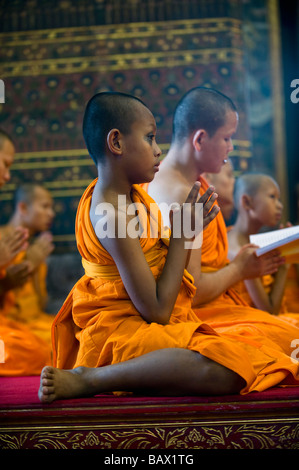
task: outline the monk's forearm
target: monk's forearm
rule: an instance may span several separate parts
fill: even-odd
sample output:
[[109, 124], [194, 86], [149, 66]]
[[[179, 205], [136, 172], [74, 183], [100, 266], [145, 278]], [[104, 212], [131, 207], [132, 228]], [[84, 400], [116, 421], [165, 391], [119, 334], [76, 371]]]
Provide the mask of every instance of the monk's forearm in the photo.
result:
[[156, 284], [157, 318], [152, 320], [162, 324], [166, 324], [168, 323], [176, 301], [180, 288], [188, 255], [188, 250], [184, 248], [183, 239], [172, 239], [170, 243], [167, 258], [162, 272]]
[[272, 314], [277, 315], [279, 314], [284, 294], [286, 279], [287, 279], [288, 269], [287, 265], [282, 265], [278, 270], [275, 276], [275, 278], [272, 289], [271, 288], [270, 299], [272, 307]]
[[200, 276], [194, 279], [197, 290], [192, 303], [193, 307], [212, 301], [240, 280], [240, 275], [236, 267], [232, 262], [226, 266], [214, 272], [201, 272]]
[[11, 283], [8, 276], [6, 276], [0, 280], [0, 297], [4, 295], [10, 290], [14, 287]]

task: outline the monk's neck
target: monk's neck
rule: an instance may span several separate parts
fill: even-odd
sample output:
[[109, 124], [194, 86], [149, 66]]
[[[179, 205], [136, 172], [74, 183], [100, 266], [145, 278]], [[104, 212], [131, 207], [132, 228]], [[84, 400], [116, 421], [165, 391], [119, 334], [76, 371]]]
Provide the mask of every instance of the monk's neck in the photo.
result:
[[245, 214], [241, 212], [240, 211], [236, 221], [234, 225], [234, 230], [238, 235], [241, 238], [245, 241], [249, 242], [249, 237], [250, 235], [258, 233], [262, 226], [259, 222], [250, 218], [247, 213]]
[[29, 236], [33, 236], [34, 235], [34, 231], [29, 227], [25, 224], [22, 218], [18, 212], [15, 212], [11, 218], [10, 219], [7, 225], [8, 225], [11, 227], [17, 228], [18, 227], [22, 227], [28, 229], [29, 233]]
[[199, 172], [197, 167], [196, 162], [190, 150], [187, 145], [180, 147], [172, 145], [167, 155], [163, 161], [163, 166], [168, 168], [179, 173], [182, 177], [192, 185], [199, 177]]
[[98, 175], [98, 180], [95, 189], [97, 194], [99, 195], [101, 194], [103, 198], [105, 194], [124, 195], [129, 202], [131, 195], [132, 189], [132, 185], [116, 167], [115, 172], [111, 171], [106, 171], [106, 169], [100, 169]]

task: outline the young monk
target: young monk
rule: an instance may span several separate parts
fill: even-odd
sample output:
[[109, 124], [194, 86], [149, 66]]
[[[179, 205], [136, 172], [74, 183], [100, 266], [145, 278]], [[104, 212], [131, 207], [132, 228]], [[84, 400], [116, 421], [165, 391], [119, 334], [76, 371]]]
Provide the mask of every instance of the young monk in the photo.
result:
[[[235, 190], [235, 203], [238, 213], [237, 219], [234, 225], [228, 233], [229, 248], [228, 253], [229, 258], [233, 259], [242, 247], [249, 242], [250, 235], [258, 233], [262, 227], [277, 228], [280, 222], [282, 215], [283, 206], [280, 199], [280, 190], [276, 181], [271, 177], [265, 174], [244, 174], [237, 179]], [[264, 310], [274, 315], [287, 313], [285, 293], [285, 286], [289, 268], [289, 264], [285, 264], [280, 265], [276, 273], [259, 278], [246, 280], [240, 285], [241, 293], [247, 302], [259, 309]], [[293, 318], [299, 320], [299, 311]]]
[[[252, 307], [246, 302], [234, 287], [237, 283], [246, 279], [253, 279], [268, 274], [276, 273], [280, 265], [285, 262], [277, 250], [260, 257], [256, 256], [256, 246], [249, 244], [242, 247], [231, 263], [228, 258], [228, 248], [227, 229], [221, 213], [204, 229], [201, 250], [192, 250], [188, 266], [188, 270], [193, 276], [197, 290], [193, 300], [193, 310], [200, 319], [222, 334], [226, 334], [260, 341], [263, 346], [266, 338], [270, 338], [277, 346], [272, 350], [274, 363], [275, 349], [283, 350], [288, 357], [293, 351], [291, 345], [293, 339], [298, 337], [298, 329], [265, 312]], [[232, 137], [236, 131], [238, 122], [238, 114], [234, 103], [227, 97], [218, 91], [202, 87], [198, 87], [189, 91], [180, 101], [175, 111], [174, 117], [172, 142], [168, 153], [163, 160], [159, 172], [148, 187], [148, 192], [159, 205], [167, 208], [172, 203], [181, 203], [190, 189], [195, 178], [200, 179], [202, 192], [208, 187], [202, 176], [203, 173], [218, 173], [227, 160], [229, 153], [233, 150]], [[256, 365], [260, 364], [262, 345], [253, 361]], [[168, 212], [164, 211], [163, 216], [164, 222], [167, 226]]]
[[[161, 207], [164, 222], [167, 226], [169, 219], [169, 212], [167, 208], [174, 203], [182, 203], [189, 191], [193, 180], [197, 178], [201, 183], [201, 192], [205, 190], [208, 186], [202, 175], [208, 173], [218, 173], [227, 162], [229, 153], [233, 150], [232, 137], [236, 131], [238, 123], [238, 114], [234, 104], [229, 98], [215, 90], [199, 87], [189, 91], [180, 101], [174, 114], [173, 133], [171, 146], [154, 181], [147, 188], [148, 193]], [[216, 218], [203, 232], [203, 240], [200, 264], [195, 251], [192, 252], [194, 261], [191, 268], [198, 289], [192, 305], [218, 305], [230, 300], [234, 306], [236, 298], [231, 287], [237, 282], [246, 278], [254, 278], [262, 274], [271, 273], [277, 270], [280, 258], [272, 254], [258, 258], [255, 254], [256, 247], [249, 245], [243, 247], [231, 263], [228, 263], [227, 254], [228, 247], [226, 229], [223, 218], [220, 213]], [[167, 203], [165, 212], [163, 210], [163, 204]]]
[[[244, 342], [239, 335], [233, 340], [230, 335], [222, 335], [200, 321], [191, 308], [191, 300], [194, 293], [193, 279], [185, 269], [189, 254], [184, 245], [187, 240], [184, 230], [178, 238], [163, 239], [162, 222], [154, 202], [137, 184], [152, 181], [159, 168], [160, 150], [156, 143], [156, 125], [153, 116], [147, 107], [136, 98], [117, 93], [101, 93], [92, 98], [86, 108], [83, 131], [89, 153], [96, 162], [99, 176], [86, 190], [79, 204], [76, 221], [76, 237], [86, 274], [77, 282], [54, 322], [54, 364], [69, 371], [47, 366], [42, 372], [39, 394], [41, 402], [48, 403], [56, 399], [118, 390], [171, 395], [245, 393], [253, 389], [266, 387], [291, 375], [293, 384], [298, 382], [298, 366], [268, 338], [262, 336], [265, 343], [257, 365], [253, 358], [262, 347], [257, 337], [253, 343], [248, 337]], [[122, 222], [128, 229], [135, 220], [131, 217], [132, 202], [136, 207], [142, 230], [139, 237], [119, 236], [107, 236], [107, 226], [123, 229]], [[209, 211], [215, 197], [207, 201], [212, 192], [211, 188], [198, 200], [205, 205], [204, 227], [214, 218], [218, 211]], [[199, 185], [194, 184], [179, 212], [180, 217], [184, 207], [189, 204], [193, 212]], [[125, 196], [125, 203], [119, 211], [110, 210], [118, 206], [120, 196]], [[157, 235], [150, 237], [150, 228], [153, 224]], [[175, 220], [176, 212], [170, 220]]]
[[[32, 333], [27, 326], [23, 325], [19, 322], [8, 319], [4, 308], [0, 305], [0, 336], [1, 346], [0, 369], [0, 376], [31, 375], [39, 375], [43, 367], [51, 362], [51, 358], [49, 346], [42, 340]], [[7, 278], [6, 273], [9, 266], [12, 261], [18, 253], [28, 248], [28, 230], [21, 227], [16, 227], [10, 235], [0, 237], [0, 295], [7, 291]], [[4, 131], [0, 130], [0, 186], [3, 186], [10, 178], [10, 168], [13, 162], [15, 152], [15, 148], [11, 138]], [[19, 271], [14, 273], [20, 283], [25, 282], [32, 268], [26, 263], [19, 265]]]
[[[15, 197], [15, 205], [14, 212], [7, 225], [1, 228], [0, 233], [8, 236], [19, 226], [23, 227], [29, 231], [29, 245], [26, 250], [21, 251], [14, 260], [13, 264], [7, 271], [7, 276], [11, 278], [10, 289], [13, 289], [14, 297], [13, 301], [7, 310], [7, 316], [12, 319], [27, 325], [36, 334], [46, 341], [51, 348], [51, 328], [54, 317], [45, 313], [47, 298], [47, 291], [46, 284], [47, 270], [46, 259], [53, 250], [54, 246], [52, 240], [52, 236], [49, 231], [54, 217], [53, 200], [48, 190], [37, 184], [27, 184], [19, 187], [16, 192]], [[29, 261], [31, 268], [31, 272], [25, 283], [19, 283], [12, 277], [11, 273], [18, 265], [25, 261]]]

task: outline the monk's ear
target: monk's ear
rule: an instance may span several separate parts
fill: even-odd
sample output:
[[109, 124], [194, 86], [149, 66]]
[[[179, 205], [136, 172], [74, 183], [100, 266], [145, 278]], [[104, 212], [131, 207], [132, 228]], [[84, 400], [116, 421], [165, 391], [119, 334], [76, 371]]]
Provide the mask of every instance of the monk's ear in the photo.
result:
[[119, 155], [122, 153], [122, 136], [121, 132], [117, 129], [116, 130], [115, 128], [110, 130], [107, 136], [107, 145], [110, 152], [114, 154]]
[[27, 213], [27, 204], [25, 202], [21, 201], [20, 201], [17, 206], [18, 210], [21, 215], [23, 215]]
[[244, 193], [241, 197], [241, 207], [248, 211], [248, 210], [252, 209], [253, 205], [252, 203], [252, 199], [249, 195], [245, 194]]
[[202, 129], [198, 129], [194, 134], [193, 139], [193, 147], [198, 151], [200, 151], [202, 147], [202, 144], [207, 135], [206, 131]]

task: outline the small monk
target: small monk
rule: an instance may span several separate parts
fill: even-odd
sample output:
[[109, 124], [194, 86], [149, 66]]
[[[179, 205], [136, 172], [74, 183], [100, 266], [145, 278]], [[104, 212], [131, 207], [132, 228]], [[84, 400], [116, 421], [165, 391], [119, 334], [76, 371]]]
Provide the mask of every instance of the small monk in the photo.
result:
[[[264, 335], [274, 341], [277, 348], [281, 348], [289, 358], [293, 352], [292, 339], [299, 337], [297, 328], [266, 312], [255, 308], [248, 304], [235, 287], [242, 281], [276, 273], [285, 260], [280, 255], [279, 251], [275, 250], [259, 257], [256, 254], [257, 246], [246, 243], [239, 251], [231, 262], [228, 258], [228, 247], [227, 228], [220, 212], [204, 229], [201, 249], [191, 251], [188, 269], [192, 275], [197, 289], [192, 302], [192, 307], [198, 318], [222, 334], [240, 335], [254, 338], [253, 332]], [[164, 211], [163, 219], [166, 226], [169, 222], [169, 207], [173, 204], [181, 204], [196, 178], [201, 182], [200, 192], [207, 190], [208, 184], [202, 175], [206, 173], [218, 173], [227, 161], [230, 153], [233, 149], [232, 138], [237, 129], [239, 116], [235, 105], [230, 98], [219, 91], [203, 87], [196, 87], [185, 94], [179, 102], [174, 113], [172, 139], [170, 148], [162, 163], [158, 174], [148, 186], [148, 193]], [[254, 360], [259, 361], [259, 353]]]
[[[256, 173], [245, 174], [237, 178], [235, 193], [235, 206], [237, 210], [237, 218], [235, 223], [228, 233], [228, 240], [229, 244], [228, 255], [229, 259], [233, 259], [243, 246], [249, 243], [250, 235], [258, 233], [264, 227], [270, 229], [278, 229], [281, 221], [283, 209], [283, 205], [280, 198], [280, 189], [278, 183], [270, 176], [266, 174]], [[279, 267], [276, 273], [258, 278], [245, 280], [243, 284], [240, 284], [240, 292], [246, 301], [253, 306], [285, 319], [292, 316], [292, 321], [299, 321], [299, 313], [289, 313], [287, 306], [287, 295], [285, 290], [290, 264], [286, 262]]]

